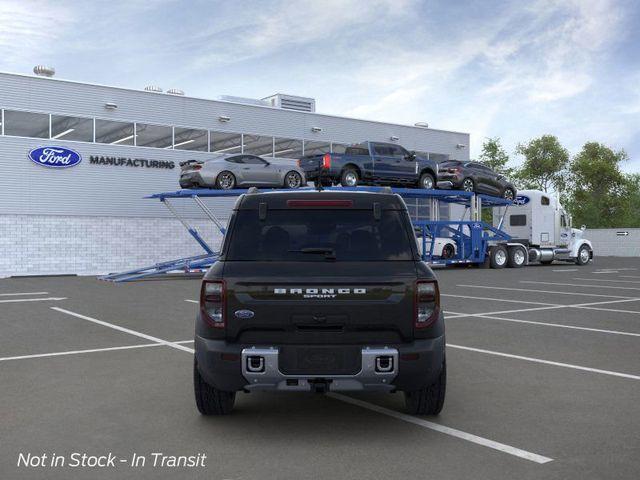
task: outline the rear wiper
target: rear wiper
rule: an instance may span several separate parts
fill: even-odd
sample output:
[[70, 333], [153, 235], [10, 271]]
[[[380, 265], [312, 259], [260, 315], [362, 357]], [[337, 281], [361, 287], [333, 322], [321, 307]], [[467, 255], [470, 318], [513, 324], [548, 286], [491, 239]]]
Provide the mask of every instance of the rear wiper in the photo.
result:
[[307, 247], [297, 250], [289, 250], [289, 252], [301, 253], [308, 254], [324, 254], [326, 259], [336, 260], [335, 250], [331, 248], [325, 247]]

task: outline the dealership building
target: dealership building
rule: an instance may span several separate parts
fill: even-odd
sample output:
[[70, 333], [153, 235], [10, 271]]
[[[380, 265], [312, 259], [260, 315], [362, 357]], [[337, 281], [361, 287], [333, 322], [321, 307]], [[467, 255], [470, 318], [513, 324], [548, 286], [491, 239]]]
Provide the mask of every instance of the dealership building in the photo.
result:
[[[469, 158], [469, 134], [432, 129], [423, 124], [410, 126], [355, 119], [316, 113], [314, 99], [278, 94], [259, 100], [229, 97], [214, 100], [191, 97], [176, 89], [165, 92], [155, 86], [138, 90], [69, 81], [50, 77], [53, 71], [36, 66], [36, 76], [0, 73], [0, 171], [2, 179], [0, 221], [0, 276], [64, 274], [99, 274], [129, 269], [169, 259], [201, 254], [202, 250], [178, 220], [158, 201], [143, 198], [151, 194], [178, 190], [179, 162], [192, 159], [205, 160], [222, 153], [246, 153], [292, 159], [309, 154], [344, 151], [345, 146], [367, 140], [396, 143], [437, 160]], [[189, 223], [198, 229], [210, 245], [219, 246], [221, 235], [196, 207], [185, 201], [174, 205]], [[41, 159], [61, 151], [65, 157], [72, 156], [65, 168], [53, 168], [33, 159], [35, 150]], [[227, 219], [233, 199], [209, 199], [207, 205], [222, 221]]]

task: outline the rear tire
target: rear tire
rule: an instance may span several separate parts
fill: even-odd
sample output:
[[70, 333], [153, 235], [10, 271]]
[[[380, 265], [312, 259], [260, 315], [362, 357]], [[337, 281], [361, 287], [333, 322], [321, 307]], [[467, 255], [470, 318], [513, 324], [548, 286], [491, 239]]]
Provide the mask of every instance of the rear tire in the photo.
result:
[[517, 247], [509, 247], [508, 252], [508, 261], [507, 266], [510, 268], [521, 268], [526, 264], [527, 254], [524, 249], [524, 248], [516, 246]]
[[359, 176], [357, 171], [353, 168], [347, 168], [342, 171], [340, 183], [344, 187], [357, 187], [359, 180]]
[[441, 258], [445, 259], [449, 259], [453, 258], [455, 254], [455, 250], [452, 244], [445, 244], [443, 248]]
[[475, 191], [475, 184], [472, 178], [466, 178], [462, 181], [461, 186], [462, 191], [473, 192]]
[[299, 189], [302, 185], [302, 177], [298, 172], [294, 171], [289, 171], [285, 176], [284, 187], [290, 189]]
[[434, 383], [421, 389], [413, 391], [404, 391], [406, 410], [409, 414], [416, 415], [436, 415], [440, 413], [444, 404], [446, 389], [446, 358], [443, 362], [439, 376]]
[[230, 413], [233, 409], [235, 401], [235, 392], [228, 392], [219, 390], [210, 385], [203, 379], [198, 370], [197, 363], [194, 359], [194, 389], [196, 404], [199, 411], [202, 415], [225, 415]]
[[505, 267], [507, 263], [508, 259], [508, 255], [507, 250], [503, 245], [497, 245], [492, 247], [490, 251], [490, 267], [496, 269], [500, 269]]
[[226, 171], [222, 171], [224, 172], [220, 172], [216, 178], [216, 187], [223, 190], [227, 190], [235, 188], [236, 184], [236, 179], [232, 172]]
[[418, 187], [422, 189], [434, 189], [435, 187], [435, 182], [434, 177], [432, 174], [428, 173], [423, 173], [420, 178], [419, 182]]
[[507, 187], [503, 192], [503, 198], [507, 200], [511, 200], [511, 201], [515, 200], [515, 193], [513, 189], [509, 187]]

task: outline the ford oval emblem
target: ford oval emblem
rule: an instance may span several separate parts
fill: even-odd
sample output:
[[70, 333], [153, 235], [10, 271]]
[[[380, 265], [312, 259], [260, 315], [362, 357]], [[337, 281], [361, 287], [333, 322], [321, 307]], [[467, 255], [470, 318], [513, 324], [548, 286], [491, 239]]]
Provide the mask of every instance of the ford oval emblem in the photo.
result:
[[530, 199], [528, 196], [522, 195], [517, 195], [515, 201], [514, 199], [514, 204], [517, 205], [524, 205], [528, 203], [529, 203]]
[[242, 319], [246, 319], [253, 318], [254, 316], [254, 312], [250, 310], [239, 310], [235, 311], [235, 316], [238, 318]]
[[35, 163], [42, 166], [54, 168], [67, 168], [72, 167], [78, 164], [82, 161], [81, 155], [75, 151], [67, 148], [54, 146], [46, 146], [33, 149], [28, 153], [29, 159]]

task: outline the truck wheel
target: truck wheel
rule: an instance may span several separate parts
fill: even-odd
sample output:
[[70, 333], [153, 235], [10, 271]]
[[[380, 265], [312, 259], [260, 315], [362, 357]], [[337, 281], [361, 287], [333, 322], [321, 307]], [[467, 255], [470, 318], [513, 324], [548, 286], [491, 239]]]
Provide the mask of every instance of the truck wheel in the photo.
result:
[[434, 189], [435, 187], [435, 181], [433, 175], [429, 173], [423, 173], [420, 178], [419, 183], [419, 188], [426, 189]]
[[202, 415], [223, 415], [231, 413], [235, 400], [235, 392], [228, 392], [219, 390], [206, 383], [200, 374], [198, 370], [197, 364], [194, 359], [194, 390], [197, 408]]
[[578, 251], [578, 254], [576, 258], [576, 264], [581, 266], [586, 264], [589, 262], [590, 258], [590, 250], [588, 246], [586, 245], [582, 245]]
[[508, 255], [507, 251], [505, 247], [501, 245], [497, 245], [492, 247], [490, 253], [490, 267], [496, 269], [500, 269], [505, 267], [507, 263], [508, 259]]
[[419, 390], [411, 391], [405, 391], [405, 404], [407, 412], [414, 415], [436, 415], [440, 413], [443, 408], [446, 390], [446, 358], [443, 362], [441, 370], [436, 381], [432, 384]]
[[353, 187], [357, 186], [359, 179], [358, 174], [356, 170], [352, 168], [346, 168], [342, 173], [340, 182], [342, 186], [347, 187]]
[[507, 266], [511, 268], [519, 268], [524, 266], [526, 262], [526, 253], [524, 248], [516, 246], [517, 247], [510, 247], [508, 250], [508, 261]]

